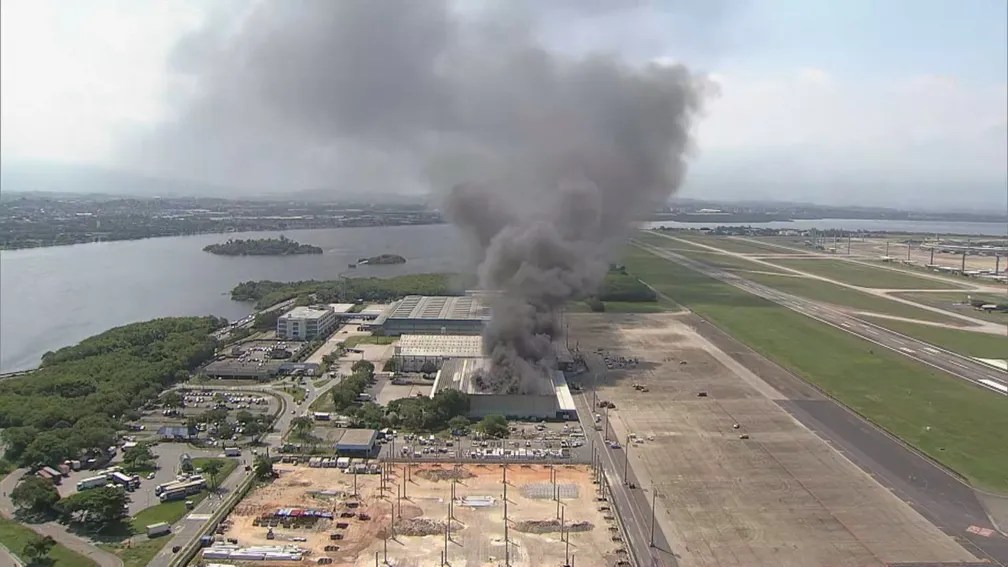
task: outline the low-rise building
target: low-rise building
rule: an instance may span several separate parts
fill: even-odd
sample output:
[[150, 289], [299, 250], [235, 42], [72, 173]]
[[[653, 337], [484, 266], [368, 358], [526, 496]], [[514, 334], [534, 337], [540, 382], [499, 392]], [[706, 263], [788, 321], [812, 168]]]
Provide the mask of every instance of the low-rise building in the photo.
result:
[[535, 391], [514, 393], [493, 391], [481, 385], [477, 377], [490, 368], [490, 360], [485, 358], [457, 358], [445, 362], [436, 377], [431, 394], [432, 398], [438, 392], [450, 389], [458, 390], [469, 395], [470, 408], [468, 417], [477, 419], [490, 415], [501, 415], [509, 418], [561, 420], [577, 419], [577, 411], [563, 372], [557, 370], [542, 378]]
[[376, 456], [378, 446], [377, 442], [378, 436], [378, 431], [371, 429], [357, 429], [351, 428], [345, 430], [341, 437], [335, 444], [335, 448], [338, 455], [350, 457], [363, 457], [367, 458]]
[[327, 336], [336, 326], [337, 320], [335, 312], [327, 307], [323, 308], [299, 306], [292, 309], [278, 318], [276, 330], [278, 338], [290, 340], [311, 340], [315, 338]]

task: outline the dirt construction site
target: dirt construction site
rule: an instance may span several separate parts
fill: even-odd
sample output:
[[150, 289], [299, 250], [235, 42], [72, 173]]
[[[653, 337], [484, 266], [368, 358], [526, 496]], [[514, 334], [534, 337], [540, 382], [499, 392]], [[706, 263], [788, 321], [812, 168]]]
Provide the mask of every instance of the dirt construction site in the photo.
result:
[[[306, 550], [304, 563], [362, 567], [374, 565], [376, 552], [382, 565], [419, 567], [442, 565], [449, 502], [454, 484], [451, 530], [447, 546], [450, 566], [504, 566], [505, 554], [503, 466], [497, 464], [455, 465], [430, 463], [404, 469], [402, 465], [390, 465], [383, 491], [382, 474], [357, 475], [357, 492], [354, 496], [354, 476], [337, 470], [278, 464], [279, 479], [250, 493], [226, 520], [224, 537], [236, 539], [242, 546], [291, 544]], [[511, 465], [506, 468], [509, 562], [512, 566], [562, 566], [569, 552], [576, 565], [613, 565], [625, 557], [612, 513], [607, 504], [596, 500], [597, 489], [588, 466]], [[276, 512], [290, 507], [332, 512], [333, 518], [277, 522]], [[569, 536], [569, 544], [561, 539], [559, 509]], [[559, 494], [560, 506], [553, 495]]]
[[[688, 313], [639, 315], [579, 314], [570, 316], [570, 335], [577, 338], [582, 353], [593, 353], [600, 348], [612, 358], [623, 357], [640, 360], [634, 367], [609, 370], [595, 388], [599, 398], [616, 404], [607, 419], [621, 444], [631, 432], [641, 440], [629, 447], [629, 460], [643, 491], [658, 490], [658, 521], [681, 567], [706, 566], [881, 566], [891, 562], [975, 561], [975, 557], [787, 413], [775, 400], [787, 400], [793, 393], [785, 395], [695, 332]], [[632, 385], [648, 388], [646, 395]]]

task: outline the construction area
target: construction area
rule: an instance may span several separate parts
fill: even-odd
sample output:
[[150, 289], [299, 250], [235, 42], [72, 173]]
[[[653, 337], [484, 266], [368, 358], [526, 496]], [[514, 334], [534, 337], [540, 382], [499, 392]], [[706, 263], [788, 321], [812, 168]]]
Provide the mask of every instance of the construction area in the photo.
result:
[[[255, 565], [289, 565], [292, 558], [313, 564], [367, 567], [377, 560], [391, 566], [488, 565], [534, 566], [543, 565], [615, 565], [627, 558], [615, 516], [607, 501], [599, 501], [599, 489], [588, 465], [510, 465], [505, 469], [501, 464], [459, 465], [429, 463], [420, 465], [386, 465], [381, 474], [347, 474], [335, 469], [310, 468], [304, 465], [276, 464], [279, 479], [250, 493], [220, 526], [218, 540], [205, 560], [224, 558], [228, 553], [249, 554], [256, 559]], [[447, 563], [442, 563], [443, 553], [447, 549]]]
[[[657, 520], [681, 566], [768, 566], [781, 567], [814, 565], [859, 566], [906, 562], [976, 561], [975, 557], [790, 415], [781, 405], [800, 397], [798, 391], [767, 382], [705, 339], [691, 326], [697, 320], [684, 313], [640, 315], [580, 314], [570, 316], [571, 335], [579, 338], [581, 353], [591, 353], [592, 374], [608, 377], [586, 394], [588, 399], [609, 402], [604, 418], [609, 437], [623, 443], [631, 435], [648, 441], [627, 446], [629, 462], [642, 491], [657, 490]], [[633, 360], [635, 364], [613, 365], [611, 360]]]

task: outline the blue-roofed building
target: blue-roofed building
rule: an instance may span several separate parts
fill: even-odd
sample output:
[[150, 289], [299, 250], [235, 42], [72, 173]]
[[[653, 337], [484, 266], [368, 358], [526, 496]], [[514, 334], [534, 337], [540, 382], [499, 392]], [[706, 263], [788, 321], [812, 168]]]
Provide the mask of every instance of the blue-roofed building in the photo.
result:
[[196, 429], [181, 425], [183, 426], [163, 426], [158, 430], [158, 434], [163, 440], [172, 441], [187, 441], [196, 436]]

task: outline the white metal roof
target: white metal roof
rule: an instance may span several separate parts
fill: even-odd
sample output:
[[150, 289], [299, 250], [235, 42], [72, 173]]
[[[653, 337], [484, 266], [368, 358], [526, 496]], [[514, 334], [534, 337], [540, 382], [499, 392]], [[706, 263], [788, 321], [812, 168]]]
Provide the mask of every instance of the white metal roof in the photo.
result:
[[400, 356], [431, 357], [445, 357], [449, 358], [462, 357], [479, 357], [483, 354], [482, 350], [483, 344], [482, 337], [478, 335], [422, 335], [406, 334], [401, 336], [395, 349], [396, 354]]

